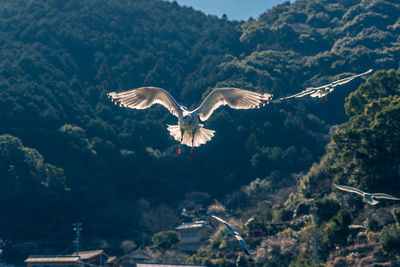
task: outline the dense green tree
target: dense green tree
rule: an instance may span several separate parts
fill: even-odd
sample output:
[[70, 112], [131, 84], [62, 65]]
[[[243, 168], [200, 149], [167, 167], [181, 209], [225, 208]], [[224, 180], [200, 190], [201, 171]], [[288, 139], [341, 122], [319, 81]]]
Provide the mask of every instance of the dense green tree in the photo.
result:
[[[39, 238], [41, 237], [52, 238], [58, 234], [55, 232], [41, 231], [46, 229], [48, 224], [55, 224], [53, 231], [65, 229], [64, 221], [68, 218], [71, 205], [69, 190], [65, 175], [64, 170], [48, 163], [40, 153], [35, 149], [24, 146], [19, 138], [9, 135], [0, 135], [0, 181], [1, 185], [0, 190], [0, 201], [2, 205], [0, 213], [4, 227], [1, 228], [0, 234], [7, 242], [14, 241], [20, 242], [30, 238]], [[58, 210], [64, 210], [65, 212], [56, 216], [54, 212]], [[65, 237], [62, 233], [59, 237]], [[5, 254], [7, 260], [9, 255]], [[28, 222], [36, 222], [33, 224]]]
[[179, 237], [176, 231], [168, 230], [170, 231], [165, 231], [159, 232], [153, 235], [152, 239], [153, 245], [152, 244], [152, 249], [159, 251], [164, 251], [169, 250], [176, 249], [177, 244], [179, 241]]
[[[165, 125], [176, 122], [162, 107], [154, 107], [147, 111], [129, 110], [116, 107], [106, 97], [106, 92], [150, 85], [166, 88], [180, 102], [195, 108], [213, 87], [232, 86], [275, 94], [276, 98], [298, 92], [309, 86], [317, 86], [370, 68], [386, 69], [399, 67], [399, 19], [400, 5], [395, 1], [339, 1], [335, 3], [325, 0], [286, 2], [249, 21], [242, 23], [210, 16], [173, 2], [151, 0], [77, 1], [18, 0], [14, 1], [0, 1], [0, 133], [13, 135], [5, 137], [0, 174], [9, 205], [0, 205], [0, 214], [12, 214], [2, 229], [13, 242], [23, 237], [46, 247], [56, 247], [46, 241], [57, 239], [60, 253], [69, 247], [71, 222], [78, 220], [85, 224], [86, 248], [93, 248], [103, 243], [118, 248], [121, 240], [131, 239], [141, 243], [143, 234], [148, 244], [154, 232], [167, 230], [183, 219], [178, 215], [186, 207], [186, 218], [202, 216], [213, 198], [223, 201], [234, 217], [253, 218], [260, 232], [249, 224], [246, 234], [258, 237], [249, 244], [256, 249], [266, 235], [280, 232], [285, 226], [270, 224], [275, 210], [277, 220], [296, 220], [296, 200], [308, 208], [308, 198], [326, 195], [332, 179], [375, 190], [383, 189], [398, 173], [398, 72], [378, 72], [346, 101], [346, 110], [342, 109], [343, 100], [362, 80], [352, 82], [330, 94], [328, 102], [323, 104], [308, 98], [271, 104], [261, 110], [239, 111], [222, 108], [206, 122], [208, 128], [216, 130], [216, 135], [210, 143], [197, 149], [195, 159], [191, 160], [187, 153], [175, 159], [176, 142], [168, 135]], [[289, 196], [297, 185], [299, 174], [307, 172], [313, 163], [325, 152], [330, 126], [347, 121], [346, 112], [351, 121], [337, 127], [321, 164], [316, 164], [301, 184], [301, 194]], [[168, 223], [162, 224], [153, 210], [161, 209], [168, 215]], [[237, 255], [220, 253], [229, 263], [233, 263]], [[28, 221], [31, 226], [22, 231], [16, 225]], [[400, 185], [393, 185], [390, 193], [397, 194]], [[332, 211], [325, 219], [330, 220], [337, 214]], [[38, 226], [45, 222], [52, 227]], [[195, 192], [204, 199], [189, 194]], [[280, 257], [278, 253], [270, 262]], [[152, 228], [145, 228], [150, 221]]]
[[400, 231], [399, 227], [395, 225], [390, 225], [392, 226], [385, 227], [380, 238], [380, 243], [384, 251], [391, 253], [395, 253], [397, 254], [400, 248]]

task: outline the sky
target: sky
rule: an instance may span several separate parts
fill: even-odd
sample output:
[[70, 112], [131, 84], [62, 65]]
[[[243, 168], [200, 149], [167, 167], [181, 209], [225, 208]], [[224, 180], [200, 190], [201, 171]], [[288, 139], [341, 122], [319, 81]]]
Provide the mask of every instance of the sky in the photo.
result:
[[176, 0], [180, 5], [191, 6], [196, 10], [200, 10], [207, 14], [216, 15], [220, 17], [224, 14], [228, 15], [228, 19], [235, 20], [246, 20], [251, 17], [256, 18], [267, 10], [278, 4], [285, 2], [285, 0]]

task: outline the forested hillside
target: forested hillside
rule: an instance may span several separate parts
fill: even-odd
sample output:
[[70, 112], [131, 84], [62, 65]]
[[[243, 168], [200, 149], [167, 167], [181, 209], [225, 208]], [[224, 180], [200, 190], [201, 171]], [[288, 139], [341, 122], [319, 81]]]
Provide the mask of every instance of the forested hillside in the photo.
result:
[[[299, 184], [293, 192], [289, 194], [283, 191], [273, 195], [274, 181], [262, 180], [258, 179], [243, 187], [225, 201], [224, 205], [213, 205], [208, 207], [208, 213], [225, 217], [241, 232], [254, 254], [252, 258], [236, 255], [239, 248], [236, 239], [227, 239], [224, 235], [224, 228], [220, 228], [211, 238], [210, 244], [191, 258], [191, 262], [202, 262], [214, 267], [223, 262], [223, 266], [234, 266], [236, 261], [246, 266], [314, 266], [314, 227], [313, 210], [315, 209], [318, 228], [318, 245], [319, 261], [331, 266], [372, 266], [385, 263], [389, 266], [397, 266], [400, 244], [400, 204], [391, 200], [382, 200], [375, 206], [364, 203], [361, 196], [335, 189], [333, 183], [353, 186], [367, 192], [384, 192], [388, 194], [400, 196], [399, 174], [400, 170], [399, 160], [400, 71], [389, 70], [377, 72], [347, 98], [345, 106], [349, 121], [334, 127], [326, 152], [318, 163], [314, 164], [308, 173], [299, 177]], [[286, 194], [286, 199], [281, 197]]]
[[[284, 103], [275, 102], [259, 110], [239, 111], [221, 108], [204, 124], [217, 132], [213, 140], [195, 150], [195, 158], [190, 160], [188, 147], [184, 147], [181, 157], [174, 156], [178, 144], [168, 134], [165, 124], [176, 124], [175, 118], [160, 106], [144, 111], [123, 109], [116, 106], [105, 96], [107, 92], [149, 85], [165, 88], [181, 103], [194, 109], [214, 87], [232, 86], [284, 96], [368, 69], [399, 69], [400, 48], [400, 4], [390, 0], [335, 1], [321, 0], [286, 2], [261, 15], [258, 19], [242, 23], [205, 15], [200, 12], [172, 3], [154, 0], [4, 1], [0, 5], [0, 127], [2, 201], [9, 204], [0, 206], [1, 222], [0, 238], [15, 244], [28, 241], [59, 251], [67, 249], [72, 241], [72, 222], [81, 221], [84, 225], [84, 248], [105, 247], [118, 254], [120, 242], [127, 239], [140, 243], [144, 232], [146, 245], [154, 233], [172, 228], [184, 220], [207, 217], [207, 208], [218, 199], [233, 216], [249, 219], [265, 205], [274, 209], [260, 212], [254, 227], [265, 227], [270, 220], [281, 222], [304, 199], [316, 197], [307, 195], [314, 187], [323, 187], [320, 196], [330, 193], [332, 180], [311, 183], [318, 165], [311, 166], [320, 159], [335, 162], [329, 169], [333, 181], [360, 186], [367, 190], [383, 190], [398, 170], [398, 154], [395, 146], [389, 151], [384, 150], [395, 136], [379, 136], [375, 131], [383, 129], [387, 116], [395, 116], [397, 89], [388, 89], [379, 79], [384, 76], [398, 74], [380, 72], [349, 97], [344, 110], [344, 99], [362, 83], [364, 79], [358, 79], [336, 90], [325, 103], [312, 99], [291, 100]], [[249, 243], [252, 250], [259, 247], [265, 235]], [[337, 127], [331, 139], [329, 132], [331, 126], [348, 120], [347, 114], [351, 120]], [[282, 204], [292, 191], [294, 204]], [[10, 244], [8, 255], [22, 255]], [[391, 187], [390, 193], [399, 195], [399, 185]], [[363, 139], [376, 142], [367, 146]], [[375, 90], [378, 85], [382, 88], [377, 96]], [[349, 142], [357, 148], [345, 148]], [[299, 177], [305, 176], [298, 189]], [[355, 126], [360, 136], [352, 134]], [[379, 166], [372, 164], [377, 160], [382, 161]], [[349, 164], [348, 157], [357, 157]], [[370, 92], [368, 98], [362, 90]], [[385, 169], [386, 176], [379, 175]]]

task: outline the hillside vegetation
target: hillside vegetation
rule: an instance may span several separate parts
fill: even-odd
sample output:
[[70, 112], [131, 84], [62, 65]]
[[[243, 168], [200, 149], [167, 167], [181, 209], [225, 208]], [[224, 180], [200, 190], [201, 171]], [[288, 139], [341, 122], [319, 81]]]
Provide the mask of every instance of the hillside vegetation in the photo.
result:
[[[305, 207], [304, 216], [309, 215], [307, 203], [311, 201], [334, 207], [321, 226], [337, 229], [358, 218], [350, 208], [341, 209], [338, 201], [330, 195], [332, 182], [345, 183], [367, 190], [379, 191], [389, 187], [388, 193], [399, 195], [399, 184], [392, 185], [394, 175], [399, 175], [397, 135], [389, 129], [397, 129], [396, 110], [398, 106], [398, 72], [378, 72], [347, 99], [343, 110], [344, 98], [364, 81], [359, 78], [334, 92], [326, 103], [307, 98], [269, 105], [260, 110], [240, 111], [221, 108], [204, 124], [217, 132], [212, 141], [195, 150], [195, 159], [190, 159], [186, 146], [181, 157], [175, 158], [177, 144], [168, 134], [165, 124], [176, 124], [175, 118], [160, 106], [144, 111], [117, 108], [106, 97], [107, 92], [149, 85], [165, 88], [181, 103], [194, 109], [214, 87], [231, 86], [274, 94], [276, 98], [370, 69], [399, 69], [400, 48], [400, 4], [390, 0], [335, 1], [321, 0], [286, 2], [261, 15], [258, 19], [241, 23], [217, 18], [174, 3], [152, 0], [77, 1], [18, 0], [0, 2], [0, 123], [2, 165], [0, 173], [5, 185], [2, 197], [7, 205], [1, 205], [2, 225], [0, 237], [10, 241], [7, 255], [15, 260], [24, 257], [11, 245], [33, 240], [39, 253], [45, 247], [60, 253], [71, 245], [72, 222], [81, 221], [84, 226], [84, 248], [107, 248], [112, 253], [121, 253], [120, 242], [127, 239], [140, 243], [144, 232], [146, 245], [150, 245], [153, 233], [173, 228], [184, 220], [206, 217], [208, 207], [215, 207], [215, 199], [222, 203], [228, 213], [245, 221], [253, 217], [245, 237], [251, 237], [250, 246], [258, 255], [270, 255], [266, 236], [278, 237], [293, 234], [290, 229], [283, 233], [276, 224], [292, 221], [299, 207]], [[343, 244], [341, 239], [327, 242], [320, 256], [327, 260], [333, 244]], [[207, 249], [204, 258], [219, 257], [217, 243]], [[301, 225], [295, 230], [310, 234], [311, 224], [305, 219], [306, 230]], [[221, 252], [228, 264], [237, 254]], [[284, 254], [281, 250], [270, 260], [280, 260]], [[291, 262], [298, 259], [293, 255], [285, 258]], [[293, 237], [293, 245], [303, 241]], [[31, 199], [39, 199], [34, 206]]]
[[[363, 202], [361, 196], [338, 190], [333, 187], [333, 183], [353, 186], [367, 192], [381, 192], [400, 196], [400, 185], [398, 181], [400, 170], [399, 160], [400, 104], [400, 71], [389, 70], [377, 72], [348, 97], [345, 104], [349, 121], [334, 127], [326, 152], [318, 163], [314, 164], [308, 173], [299, 177], [299, 186], [282, 201], [277, 194], [270, 194], [275, 186], [271, 181], [258, 179], [243, 187], [225, 202], [226, 206], [207, 208], [212, 213], [219, 212], [220, 216], [230, 218], [231, 223], [239, 229], [255, 254], [252, 259], [236, 255], [239, 248], [236, 239], [227, 239], [222, 228], [213, 235], [209, 245], [191, 258], [192, 261], [206, 263], [210, 266], [232, 266], [239, 260], [250, 266], [312, 266], [314, 257], [314, 231], [313, 208], [316, 212], [319, 244], [318, 252], [321, 262], [327, 263], [331, 266], [354, 266], [358, 264], [369, 266], [380, 263], [398, 264], [400, 237], [399, 217], [400, 213], [400, 202], [382, 199], [375, 207]], [[363, 226], [357, 230], [352, 230], [351, 225]]]

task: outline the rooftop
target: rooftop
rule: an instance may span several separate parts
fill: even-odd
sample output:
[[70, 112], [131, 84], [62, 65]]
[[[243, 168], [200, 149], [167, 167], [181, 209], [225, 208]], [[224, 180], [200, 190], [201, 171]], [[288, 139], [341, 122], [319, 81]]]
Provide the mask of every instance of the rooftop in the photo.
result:
[[174, 267], [179, 266], [183, 267], [187, 266], [188, 267], [207, 267], [204, 265], [199, 265], [183, 264], [179, 264], [173, 263], [175, 264], [163, 263], [136, 263], [136, 266], [139, 267]]
[[[78, 255], [79, 255], [82, 260], [86, 260], [94, 257], [99, 255], [103, 253], [103, 250], [95, 250], [91, 251], [80, 251]], [[76, 256], [76, 253], [72, 253], [74, 254], [71, 254], [71, 256]]]
[[106, 263], [110, 263], [114, 262], [117, 258], [116, 256], [112, 256], [109, 258], [108, 259], [106, 262]]
[[138, 249], [137, 250], [130, 253], [122, 257], [125, 258], [129, 258], [136, 259], [140, 258], [141, 259], [143, 258], [150, 259], [150, 256], [146, 253], [140, 248]]
[[64, 262], [62, 263], [69, 262], [77, 262], [79, 261], [79, 257], [78, 256], [56, 255], [31, 255], [24, 261], [27, 263], [46, 262], [48, 263], [53, 262]]
[[99, 255], [104, 253], [103, 250], [94, 250], [92, 251], [83, 251], [79, 252], [78, 256], [74, 253], [70, 255], [31, 255], [24, 261], [27, 263], [32, 263], [43, 262], [47, 263], [56, 262], [60, 262], [64, 263], [69, 262], [77, 262], [81, 259], [82, 260], [88, 260]]
[[191, 229], [200, 228], [204, 227], [210, 223], [207, 221], [194, 221], [196, 222], [184, 223], [174, 229], [178, 230]]

